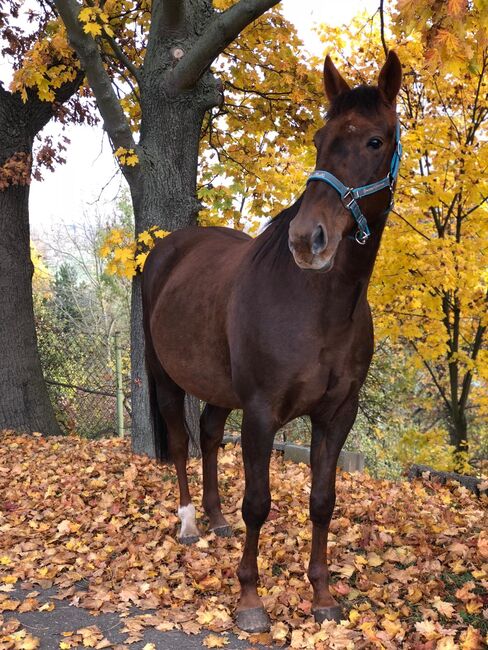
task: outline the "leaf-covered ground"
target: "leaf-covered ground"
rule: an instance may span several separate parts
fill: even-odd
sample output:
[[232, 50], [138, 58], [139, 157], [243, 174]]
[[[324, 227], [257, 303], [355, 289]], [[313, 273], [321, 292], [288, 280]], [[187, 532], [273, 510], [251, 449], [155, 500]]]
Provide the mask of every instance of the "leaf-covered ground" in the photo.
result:
[[[205, 630], [211, 631], [204, 642], [210, 647], [224, 647], [228, 642], [225, 632], [233, 630], [232, 615], [239, 589], [235, 571], [240, 557], [244, 527], [239, 513], [244, 483], [239, 449], [224, 449], [220, 457], [220, 475], [224, 510], [237, 534], [226, 540], [206, 533], [194, 547], [181, 546], [176, 540], [177, 525], [176, 508], [177, 491], [174, 470], [130, 453], [129, 442], [115, 439], [92, 442], [77, 438], [46, 438], [3, 432], [0, 437], [0, 625], [4, 613], [39, 610], [36, 591], [57, 587], [58, 596], [93, 612], [118, 612], [124, 614], [129, 643], [140, 639], [145, 627], [154, 626], [162, 630], [181, 629], [190, 634]], [[274, 506], [261, 534], [261, 594], [273, 623], [270, 634], [254, 635], [248, 643], [289, 645], [293, 648], [353, 648], [478, 649], [486, 646], [488, 610], [488, 559], [487, 498], [479, 499], [461, 487], [373, 480], [367, 474], [339, 475], [338, 496], [329, 543], [330, 568], [334, 592], [345, 608], [346, 621], [316, 625], [311, 617], [311, 588], [305, 576], [312, 531], [308, 520], [309, 470], [305, 466], [286, 463], [278, 455], [272, 459], [271, 477]], [[0, 648], [37, 648], [38, 641], [9, 616], [4, 625]], [[111, 644], [96, 629], [68, 630], [59, 647], [66, 649], [79, 646], [104, 648]], [[190, 462], [190, 478], [196, 504], [201, 498], [199, 462]], [[11, 596], [18, 585], [27, 590], [23, 602]], [[43, 608], [56, 608], [55, 598]]]

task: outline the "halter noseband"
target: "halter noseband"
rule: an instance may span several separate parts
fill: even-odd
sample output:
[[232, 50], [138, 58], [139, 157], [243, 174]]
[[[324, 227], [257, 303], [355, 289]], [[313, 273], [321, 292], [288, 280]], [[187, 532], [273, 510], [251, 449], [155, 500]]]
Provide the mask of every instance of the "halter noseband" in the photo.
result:
[[395, 135], [395, 149], [392, 158], [388, 175], [382, 179], [374, 183], [355, 188], [348, 187], [341, 182], [338, 178], [329, 172], [321, 170], [315, 170], [310, 176], [307, 181], [307, 185], [312, 181], [316, 180], [325, 182], [337, 191], [345, 208], [350, 211], [357, 224], [358, 228], [353, 238], [357, 243], [364, 245], [370, 236], [370, 232], [366, 218], [363, 214], [357, 202], [357, 200], [369, 195], [373, 194], [385, 188], [389, 188], [391, 198], [390, 203], [386, 211], [387, 214], [393, 207], [393, 192], [399, 169], [402, 153], [402, 146], [400, 140], [400, 126], [397, 120]]

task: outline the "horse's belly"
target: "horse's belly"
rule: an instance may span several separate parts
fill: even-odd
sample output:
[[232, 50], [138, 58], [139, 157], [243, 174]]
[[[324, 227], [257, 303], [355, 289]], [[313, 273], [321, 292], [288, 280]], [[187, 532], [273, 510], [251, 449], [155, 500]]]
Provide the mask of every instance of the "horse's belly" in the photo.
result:
[[[169, 376], [186, 392], [205, 402], [218, 406], [233, 409], [242, 407], [233, 390], [230, 375], [218, 371], [212, 359], [207, 359], [202, 355], [200, 363], [194, 364], [185, 360], [183, 364], [176, 349], [176, 357], [170, 353], [163, 356], [162, 365]], [[211, 374], [205, 371], [205, 367], [213, 367]]]
[[189, 263], [184, 267], [178, 268], [168, 275], [168, 279], [159, 296], [150, 320], [152, 339], [157, 356], [165, 371], [173, 381], [187, 392], [210, 404], [230, 408], [240, 408], [240, 402], [233, 389], [227, 337], [225, 328], [227, 301], [227, 292], [223, 289], [217, 293], [210, 291], [215, 285], [215, 266], [208, 264], [198, 273], [194, 272], [195, 265]]

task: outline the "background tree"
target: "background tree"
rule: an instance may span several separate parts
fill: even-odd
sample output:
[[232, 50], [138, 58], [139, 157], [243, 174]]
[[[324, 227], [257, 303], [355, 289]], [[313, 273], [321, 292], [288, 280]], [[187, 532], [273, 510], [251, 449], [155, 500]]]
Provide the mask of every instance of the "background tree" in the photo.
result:
[[114, 435], [116, 431], [115, 396], [115, 333], [117, 331], [122, 360], [122, 374], [126, 414], [130, 415], [130, 388], [128, 380], [129, 360], [130, 280], [107, 274], [99, 255], [100, 243], [107, 231], [119, 227], [129, 228], [133, 221], [123, 198], [115, 213], [107, 217], [97, 214], [77, 223], [58, 225], [52, 228], [48, 235], [36, 241], [36, 251], [42, 251], [42, 257], [35, 255], [34, 306], [39, 349], [46, 382], [53, 402], [57, 419], [63, 431], [86, 436]]
[[[37, 348], [32, 299], [32, 264], [30, 258], [29, 216], [28, 207], [29, 185], [33, 173], [39, 178], [41, 167], [52, 168], [54, 163], [61, 161], [60, 144], [54, 144], [49, 138], [33, 147], [37, 136], [51, 119], [81, 121], [86, 114], [83, 105], [73, 98], [82, 80], [78, 64], [54, 15], [47, 4], [41, 2], [37, 10], [31, 9], [29, 25], [17, 20], [22, 3], [16, 0], [1, 0], [0, 5], [0, 40], [4, 59], [12, 64], [13, 78], [10, 92], [0, 80], [0, 302], [0, 346], [2, 350], [2, 361], [0, 365], [0, 427], [49, 433], [59, 432], [44, 384]], [[43, 36], [42, 44], [38, 41], [40, 32]]]
[[422, 364], [447, 416], [451, 444], [460, 450], [468, 443], [469, 411], [486, 418], [486, 339], [488, 286], [486, 272], [488, 260], [487, 240], [488, 160], [487, 132], [488, 118], [488, 39], [480, 37], [480, 27], [467, 16], [463, 26], [463, 46], [449, 66], [449, 72], [433, 69], [428, 58], [423, 66], [419, 34], [406, 35], [402, 28], [398, 29], [406, 72], [401, 104], [402, 119], [406, 130], [406, 153], [397, 202], [397, 218], [386, 233], [382, 255], [376, 272], [375, 303], [382, 313], [379, 319], [380, 333], [407, 339], [414, 351], [413, 360]]

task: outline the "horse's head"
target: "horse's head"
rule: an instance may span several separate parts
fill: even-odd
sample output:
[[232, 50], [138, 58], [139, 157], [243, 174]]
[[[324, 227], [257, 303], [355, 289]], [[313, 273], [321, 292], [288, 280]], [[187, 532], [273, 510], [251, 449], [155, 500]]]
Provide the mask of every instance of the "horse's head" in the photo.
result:
[[[351, 208], [349, 189], [360, 188], [388, 177], [397, 145], [397, 132], [396, 97], [400, 87], [402, 75], [400, 62], [396, 54], [390, 51], [383, 67], [380, 72], [377, 86], [360, 86], [351, 90], [327, 55], [324, 67], [324, 82], [326, 95], [330, 102], [327, 123], [315, 134], [314, 141], [317, 150], [316, 169], [321, 170], [322, 178], [311, 176], [299, 210], [290, 225], [289, 234], [289, 246], [297, 265], [303, 269], [328, 271], [332, 268], [339, 243], [343, 237], [355, 233], [357, 228]], [[374, 226], [374, 220], [388, 209], [391, 198], [391, 187], [384, 187], [363, 198], [359, 198], [356, 204], [370, 225]]]

